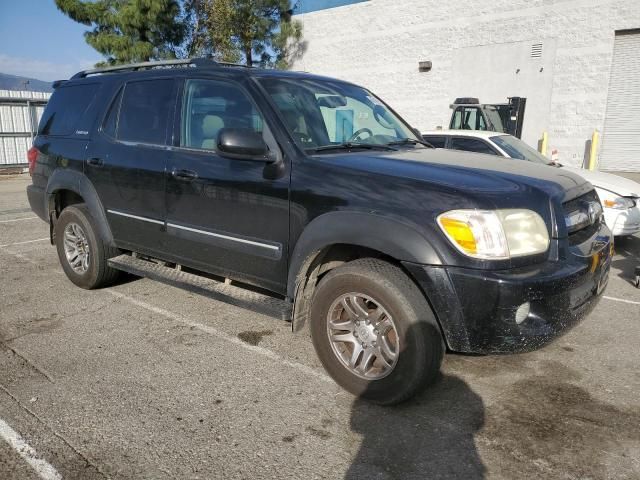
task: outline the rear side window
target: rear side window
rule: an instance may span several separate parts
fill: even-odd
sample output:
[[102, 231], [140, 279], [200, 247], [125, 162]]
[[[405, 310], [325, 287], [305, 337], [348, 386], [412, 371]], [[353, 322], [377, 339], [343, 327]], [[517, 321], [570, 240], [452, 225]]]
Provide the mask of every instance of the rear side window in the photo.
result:
[[173, 87], [174, 83], [172, 79], [164, 79], [162, 80], [154, 80], [130, 82], [126, 84], [122, 98], [117, 125], [117, 140], [162, 145], [166, 145], [167, 129], [174, 102]]
[[80, 84], [82, 85], [63, 86], [55, 90], [55, 91], [48, 103], [39, 125], [38, 133], [42, 135], [69, 135], [73, 133], [78, 129], [86, 130], [90, 129], [88, 125], [79, 125], [80, 120], [89, 107], [97, 92], [99, 84]]
[[456, 137], [451, 140], [451, 148], [457, 150], [461, 150], [494, 155], [498, 154], [485, 142], [481, 140], [472, 138], [468, 138]]
[[423, 139], [432, 145], [437, 148], [445, 148], [446, 141], [446, 137], [442, 136], [435, 136], [425, 135], [424, 134]]

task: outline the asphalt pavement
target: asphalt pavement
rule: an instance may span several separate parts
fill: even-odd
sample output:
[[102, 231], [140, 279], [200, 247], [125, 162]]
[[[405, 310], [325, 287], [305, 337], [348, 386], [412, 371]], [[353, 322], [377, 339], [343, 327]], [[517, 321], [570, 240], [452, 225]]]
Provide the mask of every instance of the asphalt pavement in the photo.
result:
[[291, 334], [290, 323], [149, 280], [129, 277], [112, 288], [93, 291], [78, 289], [65, 278], [48, 238], [48, 226], [30, 212], [25, 193], [29, 176], [0, 177], [0, 479], [136, 479], [140, 478], [219, 479], [477, 479], [481, 478], [640, 479], [640, 291], [630, 284], [634, 266], [640, 264], [640, 237], [619, 240], [605, 297], [589, 317], [563, 337], [539, 351], [520, 355], [486, 356], [446, 355], [439, 381], [414, 400], [397, 407], [376, 407], [353, 398], [328, 379], [316, 358], [307, 333]]

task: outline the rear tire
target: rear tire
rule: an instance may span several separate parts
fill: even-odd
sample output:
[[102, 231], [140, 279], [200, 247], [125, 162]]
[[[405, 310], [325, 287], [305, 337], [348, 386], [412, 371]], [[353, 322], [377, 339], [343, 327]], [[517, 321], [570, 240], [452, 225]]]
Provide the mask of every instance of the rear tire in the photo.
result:
[[75, 204], [64, 209], [60, 215], [54, 227], [55, 241], [57, 251], [62, 268], [69, 279], [76, 285], [85, 289], [94, 289], [110, 285], [116, 281], [121, 272], [108, 266], [108, 259], [116, 256], [120, 253], [118, 249], [107, 244], [100, 236], [94, 220], [85, 204]]
[[337, 383], [350, 393], [378, 404], [391, 405], [405, 401], [434, 380], [439, 371], [444, 351], [443, 339], [434, 315], [422, 292], [398, 266], [377, 259], [367, 258], [353, 261], [332, 270], [320, 281], [313, 298], [310, 313], [310, 329], [315, 350], [326, 370]]

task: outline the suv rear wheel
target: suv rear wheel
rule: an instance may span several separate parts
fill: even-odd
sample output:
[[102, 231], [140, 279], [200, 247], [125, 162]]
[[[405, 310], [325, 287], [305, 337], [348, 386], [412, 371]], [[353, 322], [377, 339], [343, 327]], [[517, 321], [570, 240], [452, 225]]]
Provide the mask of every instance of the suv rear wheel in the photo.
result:
[[95, 222], [85, 204], [75, 204], [64, 209], [57, 220], [55, 227], [55, 242], [60, 262], [67, 276], [73, 283], [82, 288], [91, 289], [107, 286], [115, 281], [119, 275], [119, 271], [108, 266], [107, 259], [119, 255], [119, 250], [103, 242], [95, 226]]
[[433, 381], [439, 370], [444, 350], [443, 340], [432, 310], [419, 289], [398, 266], [376, 259], [359, 259], [332, 270], [319, 282], [311, 306], [311, 331], [314, 347], [326, 370], [338, 384], [353, 394], [376, 403], [388, 405], [402, 402]]

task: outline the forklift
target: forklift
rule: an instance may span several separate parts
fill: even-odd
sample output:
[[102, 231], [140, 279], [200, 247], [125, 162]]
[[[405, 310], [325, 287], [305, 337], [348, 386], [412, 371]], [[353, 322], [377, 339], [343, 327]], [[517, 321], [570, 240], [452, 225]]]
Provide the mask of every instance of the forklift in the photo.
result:
[[526, 98], [520, 97], [508, 97], [508, 103], [500, 104], [481, 104], [478, 98], [466, 97], [456, 99], [449, 107], [453, 110], [449, 127], [449, 129], [483, 130], [493, 131], [510, 134], [518, 138], [521, 138], [526, 102]]

